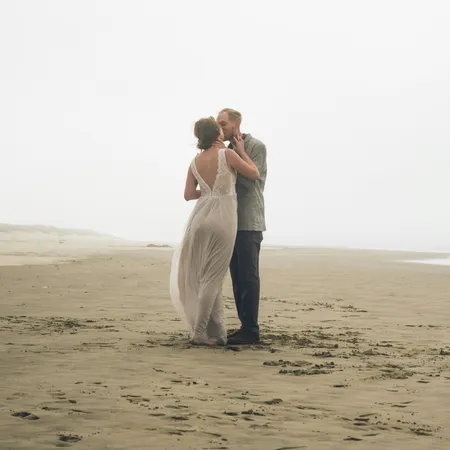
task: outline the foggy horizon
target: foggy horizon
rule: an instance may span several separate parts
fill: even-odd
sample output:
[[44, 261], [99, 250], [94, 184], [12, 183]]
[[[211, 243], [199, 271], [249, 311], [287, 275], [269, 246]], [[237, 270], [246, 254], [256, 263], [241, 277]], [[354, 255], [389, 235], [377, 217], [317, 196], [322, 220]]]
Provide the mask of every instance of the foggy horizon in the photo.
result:
[[372, 4], [356, 1], [300, 3], [288, 0], [275, 6], [269, 1], [229, 1], [221, 5], [199, 0], [187, 3], [173, 0], [155, 7], [145, 1], [9, 2], [0, 3], [1, 90], [2, 102], [0, 106], [2, 163], [0, 167], [0, 223], [45, 225], [92, 230], [126, 239], [171, 244], [179, 242], [194, 202], [185, 203], [183, 195], [187, 167], [196, 153], [193, 125], [200, 117], [215, 116], [224, 107], [235, 108], [243, 114], [242, 130], [266, 143], [268, 171], [265, 194], [267, 230], [264, 245], [320, 246], [450, 251], [450, 50], [450, 5], [443, 1], [383, 1]]

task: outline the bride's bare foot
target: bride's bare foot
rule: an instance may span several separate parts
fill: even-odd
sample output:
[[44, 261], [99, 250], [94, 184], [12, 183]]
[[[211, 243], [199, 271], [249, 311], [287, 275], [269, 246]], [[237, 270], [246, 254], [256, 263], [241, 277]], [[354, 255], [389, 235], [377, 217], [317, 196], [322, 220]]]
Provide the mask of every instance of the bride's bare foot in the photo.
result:
[[217, 341], [217, 345], [220, 346], [225, 346], [227, 343], [227, 338], [218, 338]]
[[209, 346], [211, 347], [216, 346], [218, 345], [218, 341], [215, 339], [206, 339], [194, 338], [191, 340], [191, 344], [193, 345], [204, 346]]

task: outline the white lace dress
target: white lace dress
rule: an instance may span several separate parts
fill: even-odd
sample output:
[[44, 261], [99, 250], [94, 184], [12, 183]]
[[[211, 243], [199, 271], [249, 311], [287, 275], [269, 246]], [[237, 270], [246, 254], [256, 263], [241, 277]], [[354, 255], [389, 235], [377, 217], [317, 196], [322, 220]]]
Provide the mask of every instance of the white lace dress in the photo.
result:
[[183, 240], [173, 256], [170, 280], [170, 294], [175, 307], [181, 317], [185, 322], [193, 339], [203, 340], [212, 339], [226, 340], [226, 330], [224, 324], [224, 306], [222, 296], [222, 288], [232, 255], [237, 231], [237, 205], [235, 189], [236, 174], [227, 166], [225, 148], [218, 151], [218, 170], [212, 190], [198, 173], [194, 159], [190, 165], [202, 193], [189, 217]]

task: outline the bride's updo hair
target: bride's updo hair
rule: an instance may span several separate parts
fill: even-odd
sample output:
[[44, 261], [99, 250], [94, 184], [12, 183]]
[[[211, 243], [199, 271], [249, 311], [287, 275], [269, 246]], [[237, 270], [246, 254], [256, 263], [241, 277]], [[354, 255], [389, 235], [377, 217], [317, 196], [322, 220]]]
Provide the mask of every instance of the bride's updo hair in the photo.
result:
[[198, 149], [203, 150], [209, 149], [212, 145], [218, 138], [220, 135], [220, 128], [217, 122], [212, 116], [208, 118], [203, 118], [197, 121], [194, 128], [194, 133], [198, 140], [197, 147]]

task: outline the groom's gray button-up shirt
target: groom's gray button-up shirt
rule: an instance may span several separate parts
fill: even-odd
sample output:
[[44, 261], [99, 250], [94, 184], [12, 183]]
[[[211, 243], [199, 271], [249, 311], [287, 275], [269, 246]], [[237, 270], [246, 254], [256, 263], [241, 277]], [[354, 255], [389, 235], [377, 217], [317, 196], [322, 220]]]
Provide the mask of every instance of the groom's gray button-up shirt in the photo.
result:
[[238, 173], [236, 183], [236, 188], [238, 208], [238, 231], [266, 231], [265, 216], [264, 190], [267, 172], [266, 153], [266, 147], [262, 142], [255, 138], [250, 134], [244, 134], [244, 141], [245, 151], [258, 168], [260, 175], [260, 179], [255, 181], [250, 180]]

